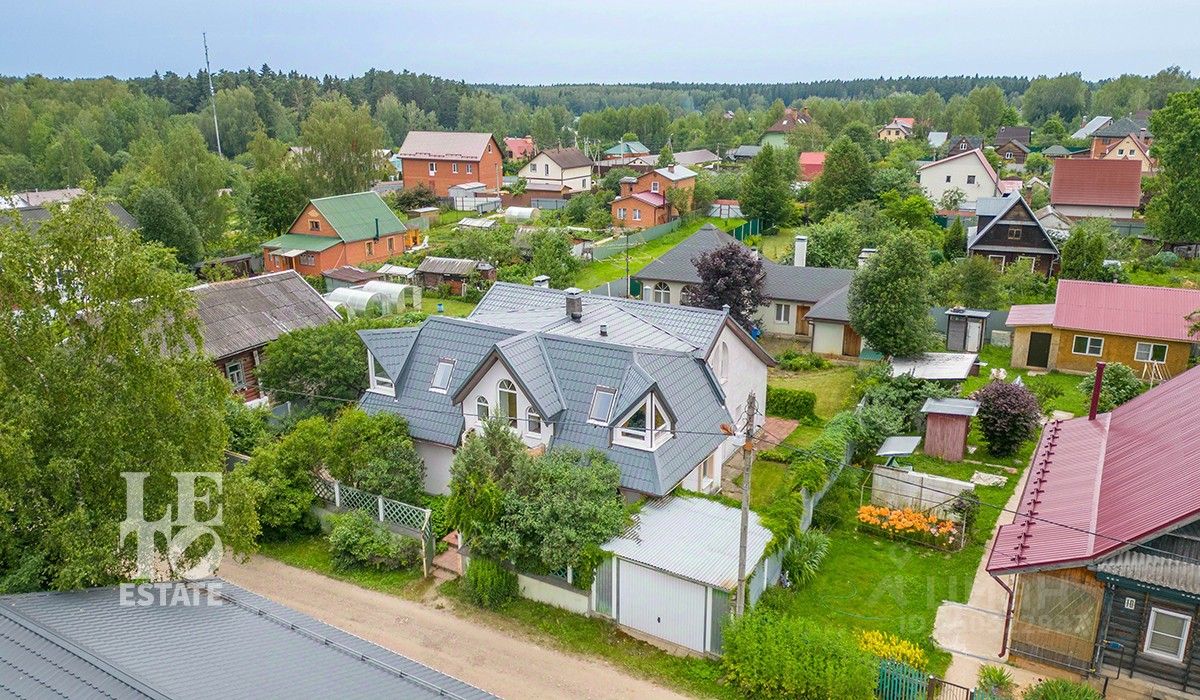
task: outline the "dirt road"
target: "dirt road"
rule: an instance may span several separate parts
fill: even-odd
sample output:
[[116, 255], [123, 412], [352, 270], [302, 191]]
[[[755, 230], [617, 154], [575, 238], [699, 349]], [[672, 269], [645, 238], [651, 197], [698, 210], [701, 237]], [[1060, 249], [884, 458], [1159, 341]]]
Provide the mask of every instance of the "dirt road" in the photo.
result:
[[432, 667], [502, 697], [515, 700], [525, 698], [636, 698], [640, 700], [677, 699], [686, 697], [647, 681], [629, 676], [608, 663], [546, 648], [526, 639], [457, 617], [448, 611], [366, 589], [259, 556], [242, 566], [227, 558], [223, 563], [219, 574], [232, 583]]

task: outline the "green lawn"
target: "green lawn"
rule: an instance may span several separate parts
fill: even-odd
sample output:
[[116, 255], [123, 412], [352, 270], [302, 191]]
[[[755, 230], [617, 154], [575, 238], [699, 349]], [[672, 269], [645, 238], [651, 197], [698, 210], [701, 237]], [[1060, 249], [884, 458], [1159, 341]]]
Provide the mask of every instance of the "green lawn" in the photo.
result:
[[504, 630], [512, 630], [533, 636], [540, 642], [571, 652], [604, 659], [628, 673], [648, 679], [692, 696], [708, 698], [739, 698], [731, 688], [721, 684], [721, 670], [719, 662], [708, 659], [674, 656], [619, 631], [614, 625], [599, 618], [589, 618], [526, 599], [518, 599], [506, 605], [499, 611], [486, 610], [466, 602], [461, 593], [461, 579], [442, 584], [439, 592], [455, 601], [455, 612]]
[[785, 229], [774, 235], [762, 235], [761, 252], [765, 258], [778, 262], [784, 257], [793, 253], [794, 239], [795, 232], [791, 229]]
[[465, 317], [469, 315], [475, 307], [476, 304], [457, 298], [436, 298], [431, 295], [425, 295], [422, 299], [422, 311], [431, 315], [437, 313], [437, 304], [442, 302], [444, 310], [444, 315], [455, 317]]
[[1160, 273], [1143, 270], [1134, 271], [1129, 274], [1129, 280], [1130, 284], [1166, 287], [1183, 287], [1187, 282], [1196, 287], [1200, 287], [1200, 268], [1180, 266], [1174, 269], [1170, 269]]
[[[677, 245], [704, 225], [709, 223], [731, 229], [746, 222], [741, 219], [700, 218], [682, 226], [678, 229], [653, 241], [630, 248], [629, 259], [629, 270], [632, 277], [652, 261]], [[615, 281], [624, 277], [626, 273], [625, 254], [619, 254], [603, 260], [586, 263], [575, 277], [574, 286], [587, 291], [595, 288], [607, 282]]]
[[259, 554], [281, 561], [292, 566], [316, 572], [329, 577], [349, 582], [368, 589], [401, 596], [409, 595], [422, 579], [420, 568], [392, 571], [374, 571], [363, 569], [336, 571], [333, 567], [327, 539], [323, 535], [297, 536], [285, 541], [261, 542]]
[[[1089, 395], [1077, 389], [1082, 376], [1051, 371], [1037, 375], [1033, 381], [1038, 382], [1048, 382], [1057, 385], [1063, 392], [1061, 396], [1051, 401], [1046, 408], [1047, 411], [1057, 410], [1070, 412], [1075, 415], [1080, 415], [1087, 411]], [[979, 377], [971, 377], [964, 383], [963, 394], [968, 395], [988, 383], [991, 369], [1002, 368], [1006, 370], [1010, 382], [1014, 374], [1019, 375], [1027, 382], [1029, 375], [1028, 371], [1023, 369], [1013, 369], [1011, 365], [1011, 348], [1004, 348], [988, 344], [980, 354], [980, 360], [988, 364], [981, 371]]]
[[838, 365], [828, 369], [802, 372], [789, 372], [775, 368], [770, 371], [768, 381], [770, 385], [784, 388], [813, 391], [816, 395], [816, 403], [815, 412], [820, 419], [827, 420], [840, 411], [850, 407], [853, 403], [852, 388], [855, 377], [855, 367]]

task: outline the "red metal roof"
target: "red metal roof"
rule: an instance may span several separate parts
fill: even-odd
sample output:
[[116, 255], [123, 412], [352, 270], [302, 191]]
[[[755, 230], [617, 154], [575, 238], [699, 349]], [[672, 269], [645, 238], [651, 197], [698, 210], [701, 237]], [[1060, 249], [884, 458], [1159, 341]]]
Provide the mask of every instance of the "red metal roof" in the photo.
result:
[[665, 205], [666, 201], [664, 195], [650, 192], [640, 192], [630, 195], [630, 196], [657, 207], [661, 207]]
[[1120, 335], [1180, 341], [1200, 341], [1200, 334], [1189, 335], [1186, 316], [1200, 309], [1200, 291], [1195, 290], [1072, 280], [1060, 280], [1057, 288], [1053, 326], [1059, 328], [1100, 332]]
[[806, 181], [810, 181], [816, 178], [823, 172], [826, 156], [826, 152], [802, 152], [799, 156], [799, 161], [801, 178]]
[[1055, 304], [1033, 304], [1029, 305], [1012, 305], [1004, 325], [1011, 326], [1040, 325], [1052, 325], [1055, 311]]
[[1141, 199], [1141, 162], [1134, 160], [1061, 159], [1056, 162], [1051, 183], [1051, 204], [1127, 207], [1138, 207]]
[[522, 159], [533, 154], [535, 147], [531, 137], [506, 137], [504, 140], [506, 148], [508, 149], [513, 159]]
[[1200, 367], [1196, 367], [1091, 421], [1084, 417], [1049, 423], [1044, 430], [1013, 523], [1000, 527], [986, 567], [993, 575], [1089, 563], [1161, 533], [1200, 518], [1200, 423], [1192, 409], [1200, 399]]

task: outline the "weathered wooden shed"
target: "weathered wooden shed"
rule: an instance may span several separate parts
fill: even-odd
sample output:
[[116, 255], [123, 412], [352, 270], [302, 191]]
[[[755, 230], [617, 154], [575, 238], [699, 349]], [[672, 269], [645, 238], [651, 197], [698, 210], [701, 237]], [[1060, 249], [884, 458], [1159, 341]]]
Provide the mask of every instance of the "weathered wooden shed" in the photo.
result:
[[949, 398], [939, 399], [929, 398], [920, 410], [926, 415], [925, 454], [949, 461], [961, 461], [965, 454], [967, 437], [969, 433], [971, 419], [978, 411], [979, 405], [977, 401], [967, 399]]
[[979, 353], [985, 341], [987, 321], [992, 312], [984, 310], [978, 310], [956, 307], [946, 310], [947, 322], [947, 350], [955, 352]]

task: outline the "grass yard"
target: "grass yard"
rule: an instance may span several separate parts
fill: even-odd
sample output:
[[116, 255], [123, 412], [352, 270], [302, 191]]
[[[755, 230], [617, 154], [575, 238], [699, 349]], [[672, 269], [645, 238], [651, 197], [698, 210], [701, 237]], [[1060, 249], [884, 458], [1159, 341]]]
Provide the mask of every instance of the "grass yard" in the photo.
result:
[[855, 367], [838, 365], [828, 369], [802, 372], [788, 372], [776, 368], [771, 370], [768, 379], [770, 385], [783, 388], [813, 391], [816, 395], [815, 413], [823, 420], [827, 420], [840, 411], [850, 407], [853, 403], [852, 388], [855, 378]]
[[733, 699], [739, 697], [734, 690], [720, 683], [721, 669], [719, 662], [708, 659], [675, 656], [621, 632], [612, 624], [601, 619], [584, 617], [550, 606], [524, 599], [513, 600], [498, 611], [485, 610], [471, 604], [463, 598], [460, 579], [442, 585], [438, 591], [455, 601], [455, 612], [506, 631], [510, 630], [531, 635], [539, 641], [570, 652], [603, 659], [631, 674], [645, 678], [696, 697]]
[[1133, 271], [1129, 275], [1129, 280], [1131, 284], [1166, 287], [1186, 287], [1195, 288], [1200, 287], [1200, 266], [1188, 266], [1182, 265], [1174, 269], [1169, 269], [1163, 272], [1153, 272], [1146, 270]]
[[[644, 244], [630, 248], [629, 259], [629, 270], [632, 277], [652, 261], [677, 245], [704, 225], [709, 223], [731, 229], [746, 222], [741, 219], [726, 220], [706, 217], [695, 220], [662, 237]], [[587, 291], [595, 288], [607, 282], [617, 281], [625, 276], [625, 254], [618, 254], [606, 259], [585, 264], [575, 277], [574, 286]]]
[[431, 295], [425, 295], [422, 299], [422, 311], [432, 315], [437, 313], [437, 304], [442, 302], [444, 310], [444, 315], [454, 317], [467, 317], [472, 311], [476, 305], [458, 298], [436, 298]]
[[332, 564], [328, 541], [323, 535], [298, 536], [285, 541], [261, 542], [259, 554], [272, 558], [296, 567], [316, 572], [329, 577], [355, 584], [368, 589], [399, 596], [411, 597], [414, 589], [420, 588], [419, 583], [422, 579], [420, 567], [396, 571], [374, 571], [363, 569], [336, 571]]
[[[1056, 385], [1063, 391], [1062, 395], [1052, 400], [1046, 407], [1047, 411], [1066, 411], [1078, 416], [1086, 412], [1090, 397], [1087, 393], [1079, 391], [1077, 387], [1083, 377], [1079, 375], [1073, 375], [1052, 371], [1038, 374], [1034, 377], [1034, 382], [1048, 382]], [[989, 344], [984, 346], [979, 359], [988, 364], [980, 371], [980, 376], [968, 378], [963, 387], [963, 396], [968, 395], [988, 383], [991, 369], [1004, 368], [1008, 375], [1008, 381], [1012, 381], [1014, 374], [1020, 375], [1025, 382], [1030, 375], [1026, 369], [1013, 369], [1011, 365], [1011, 348], [1004, 348]]]
[[778, 262], [784, 257], [793, 253], [795, 231], [791, 229], [785, 229], [773, 235], [762, 235], [761, 251], [762, 255], [768, 259]]

